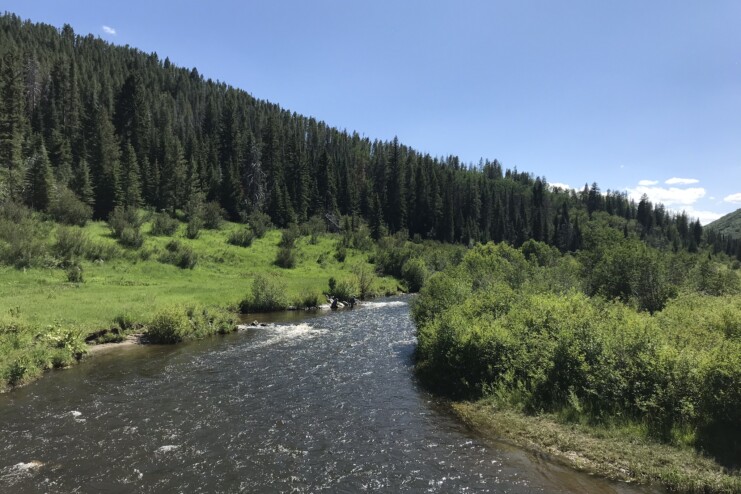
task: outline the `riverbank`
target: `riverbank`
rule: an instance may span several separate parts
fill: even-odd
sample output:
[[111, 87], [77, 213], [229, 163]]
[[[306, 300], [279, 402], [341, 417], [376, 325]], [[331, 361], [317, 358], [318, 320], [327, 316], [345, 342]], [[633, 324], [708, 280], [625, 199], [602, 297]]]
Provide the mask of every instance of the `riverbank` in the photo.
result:
[[[217, 229], [201, 231], [197, 239], [184, 237], [185, 224], [180, 223], [177, 230], [168, 235], [156, 235], [150, 222], [142, 223], [143, 244], [136, 248], [127, 248], [119, 245], [105, 222], [91, 222], [83, 228], [66, 229], [50, 222], [40, 223], [47, 231], [43, 241], [49, 255], [47, 260], [23, 269], [0, 265], [0, 392], [32, 382], [49, 369], [70, 367], [91, 350], [86, 341], [91, 335], [106, 334], [98, 341], [103, 343], [146, 330], [157, 313], [173, 308], [196, 308], [235, 313], [251, 295], [255, 279], [268, 280], [279, 295], [281, 307], [311, 305], [323, 299], [331, 278], [340, 286], [354, 286], [358, 272], [374, 273], [374, 267], [369, 261], [372, 245], [365, 250], [342, 246], [342, 255], [337, 255], [343, 237], [338, 234], [324, 233], [298, 236], [292, 243], [293, 268], [283, 268], [276, 263], [283, 234], [280, 230], [270, 230], [246, 247], [230, 244], [229, 239], [245, 225], [225, 222]], [[79, 278], [73, 280], [52, 254], [59, 250], [64, 235], [72, 238], [86, 254], [77, 260]], [[376, 294], [396, 293], [398, 281], [389, 276], [373, 276], [369, 290]], [[193, 264], [184, 269], [168, 261], [175, 242], [181, 251], [188, 251]]]
[[697, 453], [689, 447], [681, 448], [651, 441], [626, 429], [612, 429], [595, 427], [579, 424], [564, 424], [547, 414], [531, 416], [516, 411], [498, 408], [485, 399], [477, 402], [458, 402], [451, 405], [456, 415], [477, 433], [492, 439], [511, 443], [518, 447], [540, 454], [577, 470], [619, 481], [659, 485], [671, 492], [731, 494], [741, 492], [741, 475], [731, 473], [719, 466], [716, 462]]

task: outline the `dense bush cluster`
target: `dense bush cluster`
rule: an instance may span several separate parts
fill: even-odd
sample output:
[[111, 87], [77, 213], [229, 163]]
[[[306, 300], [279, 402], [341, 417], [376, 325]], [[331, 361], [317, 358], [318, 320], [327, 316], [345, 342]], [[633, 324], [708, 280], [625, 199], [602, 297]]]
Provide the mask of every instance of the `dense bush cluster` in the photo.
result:
[[86, 346], [80, 331], [58, 326], [40, 328], [32, 326], [12, 316], [0, 315], [0, 392], [9, 387], [21, 385], [33, 380], [44, 371], [53, 368], [65, 367], [80, 359], [86, 351]]
[[157, 312], [147, 326], [147, 336], [152, 343], [177, 343], [182, 341], [201, 338], [215, 334], [225, 334], [237, 330], [237, 320], [233, 314], [223, 309], [196, 307], [168, 307]]
[[[616, 288], [602, 287], [594, 292], [607, 296], [589, 298], [576, 285], [554, 289], [539, 281], [554, 276], [569, 258], [543, 261], [535, 246], [528, 247], [530, 260], [519, 250], [503, 245], [489, 244], [473, 248], [459, 265], [432, 276], [413, 307], [413, 316], [418, 326], [418, 371], [428, 383], [449, 394], [468, 397], [493, 396], [502, 403], [532, 411], [550, 411], [594, 421], [635, 421], [643, 424], [650, 435], [670, 442], [677, 435], [691, 436], [697, 446], [730, 458], [741, 456], [741, 299], [732, 296], [712, 297], [686, 291], [675, 299], [664, 298], [661, 306], [646, 307], [630, 283], [643, 283], [643, 275], [635, 274], [637, 280], [612, 280]], [[605, 264], [613, 263], [611, 255], [623, 260], [626, 273], [631, 273], [632, 256], [623, 252], [624, 246], [616, 245]], [[655, 254], [640, 249], [633, 255], [644, 260]], [[645, 272], [656, 275], [649, 261]]]

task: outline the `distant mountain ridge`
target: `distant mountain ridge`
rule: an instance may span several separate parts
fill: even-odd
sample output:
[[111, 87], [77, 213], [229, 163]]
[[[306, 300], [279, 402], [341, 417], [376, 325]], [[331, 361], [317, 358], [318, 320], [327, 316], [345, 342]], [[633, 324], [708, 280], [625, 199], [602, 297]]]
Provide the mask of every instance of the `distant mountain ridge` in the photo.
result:
[[722, 235], [737, 239], [741, 239], [741, 208], [724, 216], [707, 225], [706, 228], [714, 231]]

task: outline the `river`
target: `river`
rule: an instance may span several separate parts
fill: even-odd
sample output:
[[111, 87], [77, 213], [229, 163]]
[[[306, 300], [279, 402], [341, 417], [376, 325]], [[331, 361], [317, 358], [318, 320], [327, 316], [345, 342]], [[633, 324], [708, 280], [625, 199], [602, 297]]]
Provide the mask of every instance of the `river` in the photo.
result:
[[269, 326], [246, 329], [234, 334], [176, 346], [134, 346], [98, 355], [68, 370], [53, 372], [34, 384], [0, 396], [0, 492], [99, 493], [152, 492], [501, 492], [522, 493], [541, 492], [636, 493], [650, 490], [606, 481], [577, 473], [507, 445], [480, 439], [454, 418], [440, 401], [419, 387], [413, 374], [414, 329], [410, 319], [407, 297], [368, 303], [355, 309], [314, 316], [302, 312], [273, 316]]

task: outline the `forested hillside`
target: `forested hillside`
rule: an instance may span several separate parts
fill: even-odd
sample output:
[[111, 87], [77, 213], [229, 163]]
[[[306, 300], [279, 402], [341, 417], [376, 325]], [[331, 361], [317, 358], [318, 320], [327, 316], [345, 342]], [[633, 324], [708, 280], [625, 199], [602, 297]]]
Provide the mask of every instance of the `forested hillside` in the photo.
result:
[[[581, 248], [583, 224], [599, 211], [613, 215], [610, 224], [626, 234], [635, 233], [654, 246], [695, 251], [705, 240], [700, 223], [683, 214], [675, 215], [645, 198], [637, 204], [618, 191], [601, 191], [596, 183], [580, 192], [551, 190], [545, 178], [503, 168], [496, 160], [465, 166], [455, 156], [433, 157], [394, 141], [371, 140], [259, 100], [244, 91], [203, 77], [197, 70], [175, 67], [168, 59], [127, 47], [118, 47], [91, 36], [77, 36], [68, 24], [59, 29], [6, 14], [0, 18], [0, 200], [22, 201], [40, 212], [80, 208], [80, 202], [92, 206], [95, 218], [107, 218], [114, 208], [149, 207], [167, 211], [186, 210], [193, 198], [218, 202], [234, 221], [256, 211], [266, 212], [278, 227], [307, 220], [314, 215], [355, 216], [366, 220], [374, 237], [404, 231], [410, 236], [451, 242], [504, 241], [518, 246], [530, 238], [557, 246], [563, 252]], [[715, 235], [709, 238], [717, 251], [741, 258], [741, 241]]]
[[741, 239], [741, 209], [739, 209], [726, 215], [711, 223], [708, 227], [709, 233], [711, 230], [713, 234], [724, 236], [728, 240], [736, 240]]

